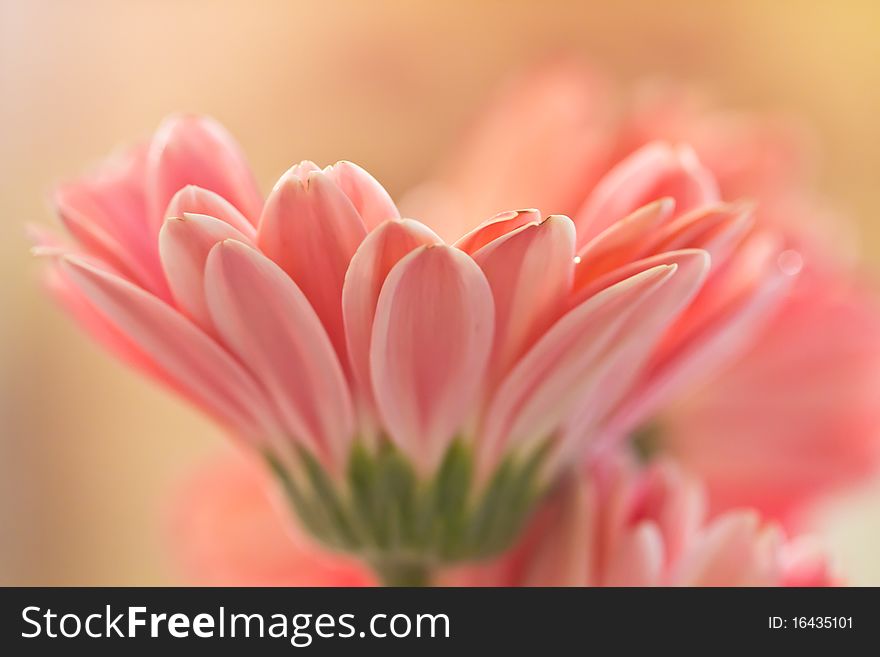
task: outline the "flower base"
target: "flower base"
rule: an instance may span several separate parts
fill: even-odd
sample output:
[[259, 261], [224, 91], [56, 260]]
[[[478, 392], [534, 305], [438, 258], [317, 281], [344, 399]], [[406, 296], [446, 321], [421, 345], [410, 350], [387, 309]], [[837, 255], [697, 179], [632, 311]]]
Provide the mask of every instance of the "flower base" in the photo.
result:
[[267, 459], [303, 527], [327, 547], [356, 555], [372, 566], [383, 581], [390, 585], [426, 585], [434, 568], [450, 564], [483, 559], [499, 554], [513, 544], [543, 492], [539, 475], [546, 450], [540, 449], [526, 455], [509, 455], [485, 482], [478, 483], [474, 473], [474, 457], [471, 449], [459, 441], [452, 442], [435, 474], [421, 479], [412, 466], [390, 442], [384, 440], [377, 449], [371, 450], [357, 442], [350, 453], [346, 476], [338, 481], [330, 476], [315, 457], [303, 448], [298, 451], [296, 467], [287, 467], [271, 454]]

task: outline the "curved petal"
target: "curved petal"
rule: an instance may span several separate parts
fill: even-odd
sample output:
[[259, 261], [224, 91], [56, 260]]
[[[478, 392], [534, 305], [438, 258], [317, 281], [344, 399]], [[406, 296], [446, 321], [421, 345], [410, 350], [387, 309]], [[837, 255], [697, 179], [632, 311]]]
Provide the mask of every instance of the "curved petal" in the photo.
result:
[[431, 230], [419, 222], [408, 219], [386, 221], [369, 233], [352, 258], [343, 284], [342, 303], [348, 352], [352, 370], [359, 387], [369, 402], [373, 402], [372, 386], [370, 379], [370, 349], [373, 324], [380, 292], [388, 274], [399, 260], [418, 247], [430, 244], [442, 244], [440, 238]]
[[[637, 274], [600, 292], [562, 317], [520, 361], [502, 382], [492, 401], [485, 421], [481, 443], [484, 461], [489, 464], [495, 463], [509, 446], [531, 445], [549, 438], [583, 398], [598, 373], [616, 354], [615, 346], [625, 342], [620, 332], [628, 318], [640, 312], [642, 305], [659, 289], [669, 281], [675, 272], [675, 266], [661, 265]], [[636, 331], [635, 337], [651, 341], [657, 337]]]
[[254, 240], [256, 236], [256, 228], [228, 201], [215, 192], [193, 185], [187, 185], [174, 194], [165, 213], [164, 218], [177, 218], [189, 214], [204, 215], [216, 218], [228, 224], [250, 240]]
[[350, 200], [329, 177], [320, 171], [308, 170], [305, 180], [301, 179], [300, 165], [284, 174], [268, 197], [259, 225], [257, 241], [259, 248], [286, 271], [305, 295], [321, 320], [343, 364], [347, 365], [347, 360], [341, 301], [344, 278], [352, 257], [366, 235], [364, 223]]
[[699, 248], [709, 252], [716, 267], [723, 262], [733, 249], [744, 237], [754, 223], [753, 207], [745, 204], [720, 204], [701, 207], [679, 217], [652, 235], [653, 239], [645, 246], [644, 255], [654, 252], [670, 251], [689, 248]]
[[642, 337], [632, 340], [620, 340], [616, 345], [616, 364], [599, 373], [594, 389], [601, 391], [601, 397], [580, 405], [577, 410], [567, 421], [564, 438], [566, 442], [576, 443], [583, 440], [583, 436], [592, 434], [600, 423], [604, 433], [614, 437], [621, 431], [619, 406], [645, 408], [649, 400], [644, 398], [646, 392], [640, 385], [646, 369], [664, 336], [699, 291], [709, 271], [710, 259], [706, 252], [698, 249], [690, 249], [653, 256], [626, 266], [606, 275], [586, 292], [587, 297], [594, 295], [592, 289], [599, 290], [632, 276], [635, 272], [659, 266], [675, 266], [677, 270], [671, 282], [645, 303], [639, 314], [627, 319], [621, 330], [625, 333]]
[[758, 515], [752, 511], [728, 512], [717, 518], [705, 528], [698, 542], [682, 562], [675, 576], [676, 583], [685, 586], [769, 586], [778, 583], [781, 578], [781, 564], [777, 558], [782, 545], [781, 536], [775, 528], [762, 526]]
[[259, 217], [262, 206], [262, 196], [248, 164], [235, 141], [219, 123], [209, 117], [184, 114], [167, 117], [155, 133], [150, 146], [147, 175], [150, 214], [156, 232], [164, 218], [163, 213], [176, 193], [187, 185], [196, 185], [216, 193], [228, 201], [253, 223]]
[[560, 215], [552, 215], [540, 223], [528, 224], [491, 242], [477, 251], [473, 257], [484, 273], [492, 289], [495, 306], [495, 336], [488, 378], [492, 383], [508, 371], [511, 366], [560, 315], [572, 284], [574, 261], [575, 229], [570, 219]]
[[582, 287], [590, 280], [594, 280], [608, 272], [636, 259], [638, 255], [644, 252], [644, 246], [651, 238], [655, 231], [671, 217], [675, 206], [674, 199], [664, 198], [640, 208], [608, 227], [580, 249], [577, 256], [576, 287]]
[[374, 177], [361, 167], [349, 161], [341, 161], [325, 168], [324, 172], [339, 188], [349, 199], [365, 224], [368, 231], [372, 230], [387, 220], [400, 219], [400, 214], [396, 206], [388, 193]]
[[433, 469], [457, 431], [461, 429], [480, 395], [491, 346], [494, 314], [491, 290], [482, 272], [469, 256], [455, 248], [441, 245], [420, 247], [399, 261], [390, 272], [379, 296], [371, 343], [371, 373], [377, 405], [392, 439], [424, 472]]
[[166, 277], [174, 299], [179, 308], [206, 330], [213, 331], [213, 327], [205, 300], [204, 283], [204, 269], [209, 252], [215, 244], [226, 239], [234, 239], [247, 243], [251, 241], [230, 224], [213, 217], [199, 214], [185, 214], [169, 217], [164, 223], [159, 235], [159, 251]]
[[693, 151], [687, 146], [674, 147], [662, 142], [654, 142], [643, 147], [622, 161], [599, 181], [582, 208], [575, 217], [580, 245], [584, 244], [612, 224], [644, 205], [665, 197], [670, 197], [675, 200], [677, 213], [682, 214], [699, 207], [719, 201], [719, 190], [711, 172], [701, 165]]
[[347, 456], [347, 448], [354, 436], [354, 422], [350, 396], [342, 370], [325, 332], [303, 293], [277, 265], [254, 249], [234, 240], [226, 240], [214, 246], [208, 257], [205, 269], [205, 298], [216, 330], [260, 380], [284, 420], [289, 437], [306, 445], [327, 465], [338, 470]]
[[[661, 253], [628, 263], [604, 274], [576, 291], [573, 297], [575, 303], [579, 303], [590, 298], [606, 288], [632, 276], [637, 273], [658, 265], [666, 264], [692, 265], [704, 270], [698, 282], [702, 283], [707, 273], [711, 261], [707, 253], [701, 249], [683, 249], [681, 250]], [[576, 282], [578, 278], [576, 273]]]
[[105, 261], [132, 281], [162, 297], [168, 293], [158, 260], [153, 232], [149, 221], [145, 191], [147, 146], [137, 146], [108, 159], [94, 172], [78, 180], [57, 186], [53, 194], [53, 202], [62, 221], [75, 240], [89, 253]]
[[142, 350], [180, 386], [210, 412], [238, 430], [245, 439], [261, 441], [275, 433], [275, 424], [271, 414], [265, 406], [262, 394], [250, 375], [220, 346], [178, 312], [160, 300], [132, 284], [110, 273], [102, 271], [76, 257], [69, 256], [62, 259], [59, 265], [70, 282], [121, 331]]
[[539, 222], [541, 218], [541, 213], [534, 209], [517, 210], [501, 212], [493, 216], [457, 240], [453, 245], [471, 255], [490, 242], [529, 223]]
[[197, 400], [192, 399], [188, 392], [171, 379], [144, 351], [95, 307], [77, 286], [69, 280], [64, 271], [57, 261], [53, 261], [47, 268], [44, 281], [49, 292], [59, 304], [88, 335], [115, 356], [127, 364], [162, 383], [197, 404]]
[[271, 485], [270, 479], [259, 466], [235, 454], [223, 454], [197, 466], [175, 490], [169, 506], [169, 543], [182, 575], [189, 584], [216, 586], [374, 586], [376, 581], [367, 569], [348, 557], [324, 551], [314, 544], [295, 526], [291, 512], [283, 507], [283, 501]]

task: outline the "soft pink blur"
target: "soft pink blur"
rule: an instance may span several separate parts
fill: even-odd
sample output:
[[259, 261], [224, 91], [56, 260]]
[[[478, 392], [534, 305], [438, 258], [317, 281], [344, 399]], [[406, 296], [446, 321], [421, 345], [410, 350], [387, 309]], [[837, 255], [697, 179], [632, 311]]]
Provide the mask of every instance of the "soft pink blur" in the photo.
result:
[[[586, 275], [599, 277], [616, 254], [641, 248], [631, 237], [647, 224], [656, 225], [662, 250], [697, 244], [712, 254], [713, 273], [693, 303], [669, 331], [627, 401], [613, 415], [607, 428], [621, 441], [641, 425], [651, 431], [651, 449], [673, 454], [707, 482], [715, 510], [748, 505], [789, 523], [822, 494], [856, 486], [879, 471], [880, 456], [880, 299], [849, 253], [852, 220], [827, 210], [808, 177], [816, 159], [798, 122], [780, 117], [713, 107], [684, 84], [640, 84], [629, 90], [571, 58], [560, 58], [537, 66], [511, 81], [477, 117], [468, 135], [444, 160], [432, 179], [423, 183], [403, 201], [414, 215], [467, 217], [493, 206], [516, 206], [534, 197], [543, 211], [564, 211], [582, 227], [616, 215], [624, 204], [665, 195], [676, 197], [678, 209], [718, 195], [737, 204], [696, 221], [681, 219], [664, 226], [650, 213], [614, 231], [610, 247], [586, 245], [579, 253], [586, 265], [576, 275], [576, 286]], [[491, 185], [480, 184], [489, 170], [495, 173]], [[527, 166], [538, 161], [554, 166]]]

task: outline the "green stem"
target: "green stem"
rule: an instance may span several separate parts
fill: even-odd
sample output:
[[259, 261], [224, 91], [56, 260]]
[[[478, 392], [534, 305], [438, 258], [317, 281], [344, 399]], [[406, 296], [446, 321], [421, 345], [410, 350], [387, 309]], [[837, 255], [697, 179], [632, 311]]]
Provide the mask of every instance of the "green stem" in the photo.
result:
[[374, 563], [373, 566], [384, 586], [393, 587], [426, 587], [431, 585], [429, 569], [424, 563], [411, 561], [394, 561], [390, 560]]

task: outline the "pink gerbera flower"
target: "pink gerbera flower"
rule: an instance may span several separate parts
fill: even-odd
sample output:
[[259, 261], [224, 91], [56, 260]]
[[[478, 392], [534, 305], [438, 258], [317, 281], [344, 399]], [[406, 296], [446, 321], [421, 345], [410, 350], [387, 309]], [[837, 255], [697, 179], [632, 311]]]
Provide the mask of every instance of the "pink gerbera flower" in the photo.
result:
[[305, 530], [328, 548], [352, 553], [390, 583], [421, 583], [438, 568], [498, 555], [513, 545], [537, 504], [562, 481], [575, 476], [586, 455], [613, 448], [615, 437], [636, 427], [680, 383], [727, 354], [777, 301], [796, 271], [778, 265], [784, 247], [772, 233], [755, 230], [749, 206], [722, 202], [715, 179], [689, 148], [653, 142], [623, 161], [598, 182], [576, 219], [529, 210], [503, 211], [446, 243], [426, 223], [402, 218], [385, 190], [364, 170], [346, 161], [324, 168], [303, 161], [284, 173], [264, 202], [236, 145], [217, 123], [203, 117], [179, 116], [168, 119], [149, 142], [106, 164], [90, 176], [58, 188], [55, 204], [75, 243], [38, 235], [38, 252], [51, 256], [50, 282], [58, 297], [83, 325], [124, 359], [173, 388], [217, 419], [244, 448], [267, 464]]

